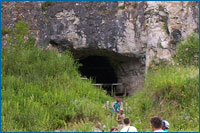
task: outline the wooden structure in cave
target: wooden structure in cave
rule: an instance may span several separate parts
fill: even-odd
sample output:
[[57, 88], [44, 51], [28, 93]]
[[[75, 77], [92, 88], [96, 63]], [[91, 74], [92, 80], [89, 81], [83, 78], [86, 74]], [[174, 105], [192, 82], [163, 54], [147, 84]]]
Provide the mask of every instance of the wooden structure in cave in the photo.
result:
[[[123, 89], [123, 92], [121, 92], [117, 91], [117, 86], [121, 86], [123, 84], [121, 83], [94, 83], [93, 85], [98, 87], [102, 86], [100, 87], [104, 88], [108, 87], [112, 89], [110, 90], [106, 90], [108, 94], [111, 94], [109, 95], [114, 96], [119, 95], [123, 97], [127, 95], [126, 92], [127, 94], [126, 88]], [[80, 79], [86, 80], [89, 78], [82, 78]]]

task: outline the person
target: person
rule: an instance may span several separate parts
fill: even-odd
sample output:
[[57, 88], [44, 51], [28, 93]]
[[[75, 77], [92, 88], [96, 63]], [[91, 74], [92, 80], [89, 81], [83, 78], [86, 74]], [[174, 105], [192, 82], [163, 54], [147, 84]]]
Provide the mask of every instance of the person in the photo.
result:
[[152, 132], [164, 132], [166, 131], [162, 130], [162, 119], [160, 117], [156, 116], [152, 117], [150, 121], [152, 130], [154, 131]]
[[121, 130], [120, 132], [137, 132], [137, 130], [134, 126], [130, 126], [130, 122], [129, 118], [125, 118], [124, 121], [124, 125], [125, 125]]
[[120, 108], [121, 105], [120, 100], [119, 98], [116, 98], [116, 101], [112, 103], [111, 111], [115, 114], [119, 112]]
[[162, 120], [162, 129], [166, 132], [168, 132], [169, 126], [169, 122], [165, 120]]
[[116, 127], [112, 127], [110, 131], [111, 132], [118, 132], [118, 128]]
[[125, 119], [125, 114], [123, 113], [123, 109], [120, 109], [120, 111], [117, 115], [116, 117], [116, 121], [120, 124], [123, 124], [123, 120]]
[[121, 129], [122, 128], [124, 123], [125, 115], [123, 112], [123, 109], [120, 109], [120, 111], [116, 116], [116, 120], [118, 123], [118, 127]]

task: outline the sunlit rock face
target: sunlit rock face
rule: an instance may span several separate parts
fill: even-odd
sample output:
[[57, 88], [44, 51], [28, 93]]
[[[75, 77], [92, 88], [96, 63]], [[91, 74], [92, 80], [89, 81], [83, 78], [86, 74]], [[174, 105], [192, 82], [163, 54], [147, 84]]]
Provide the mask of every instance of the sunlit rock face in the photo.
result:
[[[132, 1], [128, 2], [119, 1], [107, 2], [94, 1], [60, 2], [26, 2], [24, 1], [20, 2], [2, 2], [1, 9], [2, 14], [1, 17], [2, 22], [1, 27], [12, 27], [18, 20], [26, 20], [30, 26], [31, 31], [42, 48], [56, 48], [62, 50], [70, 50], [78, 60], [90, 56], [102, 56], [108, 58], [115, 71], [117, 78], [117, 82], [122, 82], [123, 86], [118, 87], [119, 91], [123, 91], [125, 87], [130, 95], [132, 94], [136, 88], [141, 88], [144, 75], [148, 68], [152, 62], [167, 61], [171, 61], [173, 55], [175, 51], [177, 41], [183, 39], [192, 32], [199, 33], [199, 2], [195, 1], [191, 2], [183, 1], [159, 1], [140, 1], [136, 2]], [[1, 42], [2, 46], [6, 45], [6, 39], [7, 34], [3, 34]]]

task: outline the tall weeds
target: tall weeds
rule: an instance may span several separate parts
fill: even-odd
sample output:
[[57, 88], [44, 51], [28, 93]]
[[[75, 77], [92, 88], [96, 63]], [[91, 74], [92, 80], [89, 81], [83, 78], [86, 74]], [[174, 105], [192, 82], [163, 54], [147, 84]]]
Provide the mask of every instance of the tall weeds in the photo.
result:
[[76, 121], [80, 121], [87, 118], [90, 122], [100, 121], [106, 117], [105, 109], [103, 106], [110, 98], [101, 90], [92, 86], [91, 81], [82, 81], [78, 72], [77, 73], [78, 65], [74, 60], [71, 54], [67, 51], [60, 53], [48, 50], [42, 50], [36, 45], [34, 40], [28, 32], [27, 24], [22, 21], [16, 24], [16, 27], [9, 34], [7, 46], [2, 48], [1, 61], [1, 118], [1, 131], [49, 131], [59, 128], [64, 127], [69, 123]]

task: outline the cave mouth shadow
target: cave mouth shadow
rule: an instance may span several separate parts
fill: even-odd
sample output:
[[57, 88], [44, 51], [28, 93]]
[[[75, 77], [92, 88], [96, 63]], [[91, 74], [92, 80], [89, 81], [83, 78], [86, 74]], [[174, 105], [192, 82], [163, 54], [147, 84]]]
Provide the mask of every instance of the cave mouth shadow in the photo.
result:
[[114, 69], [110, 62], [109, 58], [105, 56], [88, 56], [82, 59], [79, 59], [79, 62], [81, 65], [79, 69], [79, 71], [83, 77], [88, 77], [86, 78], [91, 79], [97, 84], [106, 84], [102, 86], [104, 90], [106, 90], [109, 95], [111, 91], [111, 86], [107, 84], [111, 84], [119, 82], [118, 81], [118, 79]]

